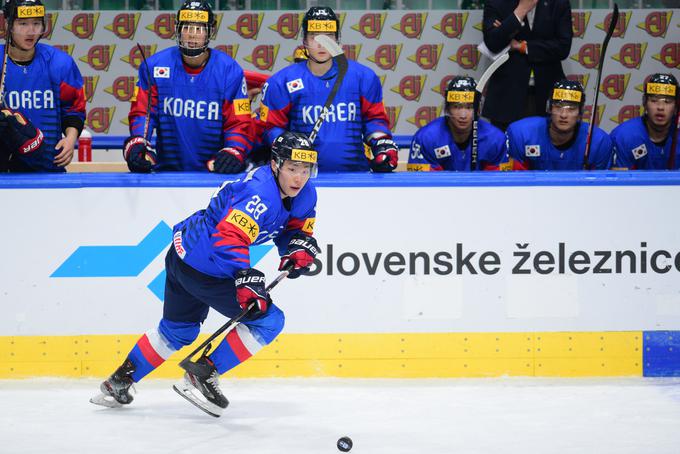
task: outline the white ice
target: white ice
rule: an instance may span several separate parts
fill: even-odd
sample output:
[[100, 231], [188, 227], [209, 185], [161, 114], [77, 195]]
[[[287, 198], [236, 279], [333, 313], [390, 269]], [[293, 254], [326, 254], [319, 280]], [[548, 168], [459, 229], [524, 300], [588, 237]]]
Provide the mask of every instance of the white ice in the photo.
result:
[[503, 379], [416, 380], [292, 379], [223, 380], [222, 388], [232, 402], [221, 418], [212, 418], [189, 404], [171, 390], [171, 380], [149, 380], [138, 383], [136, 399], [128, 408], [108, 409], [92, 405], [87, 400], [96, 393], [99, 381], [54, 379], [0, 380], [0, 453], [112, 453], [189, 453], [202, 454], [225, 453], [272, 454], [338, 453], [335, 440], [346, 434], [355, 442], [351, 454], [448, 453], [680, 453], [680, 379]]

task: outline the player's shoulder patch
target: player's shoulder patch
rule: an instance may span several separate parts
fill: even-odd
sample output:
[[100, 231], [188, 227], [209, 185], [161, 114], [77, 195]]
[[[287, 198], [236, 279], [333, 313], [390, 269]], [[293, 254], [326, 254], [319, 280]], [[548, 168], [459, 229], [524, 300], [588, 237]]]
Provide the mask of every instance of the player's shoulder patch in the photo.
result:
[[305, 87], [301, 78], [298, 78], [293, 80], [286, 82], [286, 86], [289, 93], [293, 93], [297, 91], [301, 90]]

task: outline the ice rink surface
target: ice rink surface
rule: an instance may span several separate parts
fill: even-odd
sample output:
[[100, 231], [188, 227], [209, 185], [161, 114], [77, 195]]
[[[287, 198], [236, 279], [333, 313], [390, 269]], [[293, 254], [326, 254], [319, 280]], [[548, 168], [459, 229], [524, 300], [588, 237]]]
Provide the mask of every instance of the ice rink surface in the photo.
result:
[[207, 454], [228, 453], [273, 454], [338, 453], [335, 440], [346, 434], [354, 441], [353, 454], [447, 453], [680, 453], [680, 379], [506, 379], [379, 380], [293, 379], [222, 380], [222, 387], [231, 404], [221, 418], [212, 418], [182, 399], [171, 389], [172, 381], [152, 380], [139, 382], [134, 403], [118, 410], [96, 407], [87, 400], [97, 392], [99, 381], [48, 379], [26, 380], [0, 380], [0, 453], [116, 453], [184, 453]]

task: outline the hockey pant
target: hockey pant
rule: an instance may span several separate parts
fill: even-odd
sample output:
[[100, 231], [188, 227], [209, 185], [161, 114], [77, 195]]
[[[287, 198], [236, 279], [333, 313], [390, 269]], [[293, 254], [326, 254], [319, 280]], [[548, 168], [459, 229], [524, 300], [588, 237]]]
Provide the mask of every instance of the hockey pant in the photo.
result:
[[[128, 355], [136, 367], [132, 377], [136, 383], [164, 362], [170, 355], [184, 346], [189, 345], [198, 337], [201, 323], [206, 319], [209, 309], [213, 308], [226, 317], [233, 318], [242, 312], [236, 300], [235, 289], [233, 279], [212, 277], [193, 269], [182, 261], [171, 247], [166, 256], [166, 278], [163, 316], [157, 328], [149, 331], [142, 336]], [[285, 318], [283, 312], [272, 303], [265, 314], [256, 318], [244, 319], [234, 329], [230, 330], [209, 356], [221, 375], [251, 357], [264, 346], [272, 342], [283, 329]]]

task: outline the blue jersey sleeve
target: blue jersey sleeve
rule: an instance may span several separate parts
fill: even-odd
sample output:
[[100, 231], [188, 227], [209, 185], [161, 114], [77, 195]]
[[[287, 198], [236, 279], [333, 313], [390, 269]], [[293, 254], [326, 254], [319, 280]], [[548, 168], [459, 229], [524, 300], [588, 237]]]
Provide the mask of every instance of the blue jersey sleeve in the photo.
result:
[[431, 171], [442, 170], [442, 166], [438, 162], [431, 146], [429, 146], [427, 138], [428, 126], [427, 124], [418, 130], [412, 139], [407, 166], [407, 171]]
[[263, 87], [263, 94], [260, 115], [261, 120], [265, 125], [265, 143], [270, 144], [288, 128], [288, 113], [291, 107], [291, 102], [288, 91], [286, 90], [283, 77], [281, 71], [270, 78]]
[[605, 170], [611, 167], [613, 147], [610, 136], [604, 131], [598, 127], [594, 127], [588, 166], [590, 169], [601, 170]]
[[363, 137], [370, 139], [374, 137], [388, 136], [392, 135], [389, 127], [389, 123], [383, 102], [383, 93], [379, 78], [373, 71], [368, 68], [363, 67], [364, 74], [361, 80], [361, 90], [360, 95], [361, 107], [361, 111], [363, 119]]
[[284, 255], [287, 251], [290, 240], [296, 233], [302, 233], [312, 236], [314, 232], [314, 228], [316, 219], [316, 207], [317, 197], [316, 190], [311, 182], [308, 182], [299, 195], [295, 198], [290, 214], [284, 229], [274, 240], [280, 255]]

